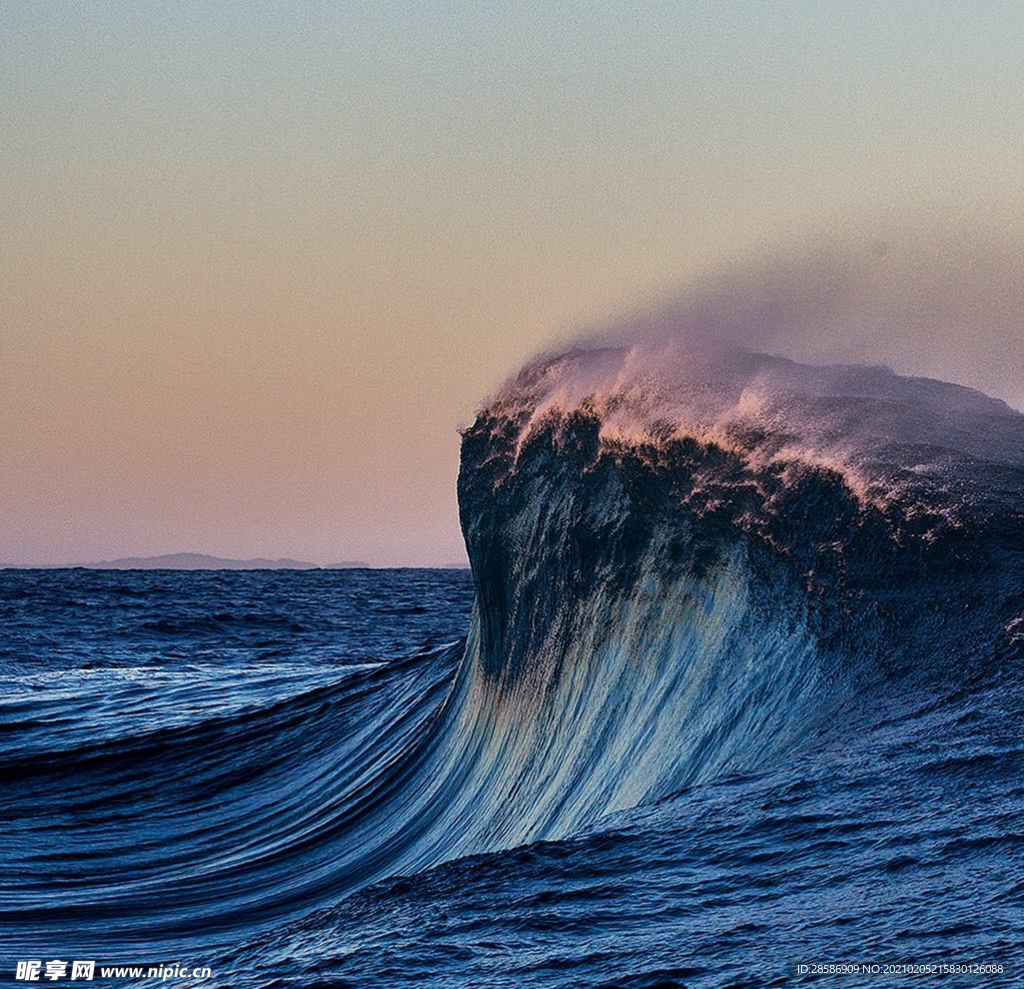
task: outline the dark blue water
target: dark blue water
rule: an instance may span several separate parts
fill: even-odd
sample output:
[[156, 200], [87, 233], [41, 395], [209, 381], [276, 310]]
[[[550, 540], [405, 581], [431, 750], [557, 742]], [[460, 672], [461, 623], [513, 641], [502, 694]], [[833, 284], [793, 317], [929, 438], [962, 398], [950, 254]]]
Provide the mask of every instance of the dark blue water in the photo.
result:
[[[182, 961], [213, 968], [211, 984], [226, 986], [752, 986], [805, 984], [794, 968], [800, 963], [1017, 963], [1024, 945], [1024, 666], [1011, 662], [991, 667], [964, 684], [870, 696], [757, 772], [724, 775], [647, 806], [611, 815], [570, 837], [465, 857], [398, 878], [379, 878], [389, 861], [367, 864], [356, 842], [374, 774], [413, 741], [445, 697], [458, 664], [473, 597], [470, 576], [458, 571], [151, 573], [0, 572], [0, 741], [0, 964], [9, 978], [18, 958], [88, 958], [117, 964]], [[940, 984], [935, 976], [827, 976], [821, 984]], [[962, 975], [941, 978], [942, 985], [1013, 985], [1013, 979]]]
[[384, 761], [414, 735], [448, 688], [469, 619], [472, 583], [464, 571], [205, 572], [0, 571], [0, 886], [0, 972], [10, 977], [16, 959], [39, 956], [158, 962], [186, 956], [213, 967], [226, 985], [239, 984], [222, 962], [227, 946], [334, 899], [359, 879], [335, 868], [348, 808], [366, 765]]

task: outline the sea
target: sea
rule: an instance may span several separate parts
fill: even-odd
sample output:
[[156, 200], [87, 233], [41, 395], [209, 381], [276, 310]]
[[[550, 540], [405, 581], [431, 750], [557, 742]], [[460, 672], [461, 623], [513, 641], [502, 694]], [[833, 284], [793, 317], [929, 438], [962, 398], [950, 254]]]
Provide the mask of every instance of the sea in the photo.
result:
[[[1020, 985], [1024, 894], [1024, 670], [1019, 663], [992, 668], [953, 689], [897, 689], [847, 702], [835, 720], [754, 771], [725, 773], [652, 802], [606, 815], [565, 835], [447, 856], [443, 846], [421, 867], [402, 868], [401, 808], [419, 782], [402, 754], [422, 742], [452, 690], [470, 622], [474, 591], [468, 570], [145, 572], [6, 570], [0, 574], [0, 969], [13, 985], [18, 961], [94, 960], [96, 983], [153, 986], [159, 978], [100, 977], [100, 968], [210, 968], [202, 985], [232, 987], [757, 987], [795, 985]], [[899, 966], [952, 965], [947, 974], [909, 974]], [[479, 804], [510, 802], [508, 792], [476, 793]], [[377, 840], [360, 826], [367, 818], [389, 835]], [[829, 974], [826, 966], [861, 966], [861, 973]], [[1003, 966], [987, 975], [954, 966]]]

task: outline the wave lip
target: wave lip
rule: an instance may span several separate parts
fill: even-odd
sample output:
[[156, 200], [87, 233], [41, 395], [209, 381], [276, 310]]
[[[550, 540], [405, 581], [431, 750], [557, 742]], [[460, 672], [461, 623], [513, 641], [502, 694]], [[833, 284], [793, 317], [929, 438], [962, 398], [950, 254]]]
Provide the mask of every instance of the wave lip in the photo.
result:
[[969, 388], [932, 379], [900, 376], [886, 367], [857, 365], [804, 365], [788, 359], [719, 345], [673, 341], [577, 350], [529, 363], [484, 409], [482, 415], [515, 425], [518, 450], [535, 428], [577, 410], [598, 416], [602, 441], [653, 442], [684, 436], [745, 455], [751, 465], [798, 460], [840, 471], [853, 490], [905, 473], [905, 479], [936, 477], [954, 481], [958, 469], [969, 463], [985, 463], [1019, 471], [1024, 467], [1024, 417], [1004, 403]]

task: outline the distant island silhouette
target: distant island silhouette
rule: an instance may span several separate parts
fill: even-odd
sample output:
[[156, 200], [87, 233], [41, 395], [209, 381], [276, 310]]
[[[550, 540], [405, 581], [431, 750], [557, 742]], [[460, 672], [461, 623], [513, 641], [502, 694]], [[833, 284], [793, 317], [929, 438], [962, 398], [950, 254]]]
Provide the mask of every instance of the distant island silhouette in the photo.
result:
[[260, 558], [244, 559], [224, 558], [198, 553], [176, 553], [145, 557], [129, 557], [111, 560], [80, 564], [76, 566], [88, 569], [125, 570], [144, 569], [193, 570], [301, 570], [370, 568], [370, 563], [355, 560], [324, 566], [309, 562], [287, 558], [274, 559]]

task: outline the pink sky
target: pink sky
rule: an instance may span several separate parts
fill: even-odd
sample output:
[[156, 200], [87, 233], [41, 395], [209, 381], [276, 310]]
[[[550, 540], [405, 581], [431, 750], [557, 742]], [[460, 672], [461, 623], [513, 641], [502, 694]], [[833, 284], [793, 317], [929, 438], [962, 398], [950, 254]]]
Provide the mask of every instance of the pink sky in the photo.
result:
[[[980, 11], [938, 12], [931, 23], [905, 4], [776, 18], [749, 4], [660, 5], [646, 17], [536, 3], [513, 12], [467, 5], [409, 4], [401, 17], [361, 2], [252, 12], [246, 5], [6, 5], [0, 13], [0, 118], [5, 134], [0, 234], [0, 562], [68, 562], [189, 550], [228, 556], [290, 556], [326, 563], [357, 557], [378, 564], [442, 564], [463, 559], [455, 499], [459, 428], [506, 375], [538, 348], [633, 302], [736, 258], [857, 221], [858, 238], [882, 237], [893, 212], [924, 203], [953, 218], [989, 215], [1018, 191], [1021, 150], [1020, 21]], [[976, 359], [964, 344], [957, 379], [998, 389], [1021, 369], [1012, 360]], [[892, 356], [911, 369], [936, 370], [905, 348]], [[898, 47], [910, 24], [929, 43]]]

